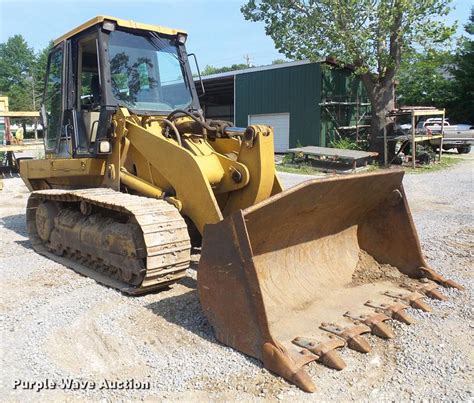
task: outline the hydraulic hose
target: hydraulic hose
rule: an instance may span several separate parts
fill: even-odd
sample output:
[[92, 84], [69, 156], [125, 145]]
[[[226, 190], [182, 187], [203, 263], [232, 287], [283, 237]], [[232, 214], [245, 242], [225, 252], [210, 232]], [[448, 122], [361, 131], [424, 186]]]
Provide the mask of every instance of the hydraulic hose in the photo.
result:
[[217, 131], [217, 127], [213, 127], [202, 121], [192, 114], [184, 110], [180, 109], [176, 109], [167, 116], [167, 120], [171, 121], [172, 122], [174, 118], [177, 114], [180, 114], [185, 115], [189, 117], [199, 124], [205, 129], [209, 131]]
[[176, 139], [178, 142], [180, 146], [182, 146], [182, 142], [180, 134], [178, 130], [172, 121], [171, 121], [167, 119], [163, 119], [163, 122], [167, 124], [170, 128], [171, 127], [174, 132]]

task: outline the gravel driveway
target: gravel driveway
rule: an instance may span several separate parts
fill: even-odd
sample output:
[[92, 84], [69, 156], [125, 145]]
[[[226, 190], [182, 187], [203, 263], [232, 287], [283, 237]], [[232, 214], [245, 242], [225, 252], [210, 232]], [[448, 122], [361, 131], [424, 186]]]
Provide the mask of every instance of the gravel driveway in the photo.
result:
[[[455, 167], [440, 172], [407, 175], [404, 183], [424, 250], [431, 265], [445, 275], [466, 286], [466, 291], [443, 290], [451, 298], [446, 302], [429, 300], [434, 309], [432, 313], [409, 310], [418, 322], [412, 326], [393, 324], [397, 337], [388, 342], [369, 336], [373, 349], [367, 356], [345, 349], [342, 354], [349, 367], [340, 372], [312, 363], [307, 367], [319, 390], [310, 396], [263, 369], [258, 362], [216, 342], [211, 329], [200, 308], [196, 287], [196, 272], [191, 268], [187, 277], [169, 291], [133, 298], [124, 296], [45, 258], [34, 253], [27, 238], [24, 213], [28, 192], [19, 178], [4, 179], [4, 189], [0, 193], [0, 270], [2, 290], [0, 301], [1, 321], [1, 399], [5, 401], [111, 399], [132, 400], [253, 400], [257, 399], [282, 400], [347, 400], [351, 399], [394, 400], [422, 399], [473, 400], [474, 333], [472, 288], [473, 282], [473, 235], [474, 159], [470, 156]], [[279, 174], [286, 185], [306, 178], [288, 174]], [[112, 384], [119, 379], [123, 384]], [[126, 382], [133, 379], [136, 385]], [[137, 388], [149, 385], [149, 389]]]

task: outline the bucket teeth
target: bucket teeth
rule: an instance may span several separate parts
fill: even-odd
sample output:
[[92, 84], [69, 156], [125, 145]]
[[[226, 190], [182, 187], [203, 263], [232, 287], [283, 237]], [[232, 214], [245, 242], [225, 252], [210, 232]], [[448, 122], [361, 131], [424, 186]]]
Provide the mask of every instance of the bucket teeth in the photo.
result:
[[336, 350], [331, 350], [321, 356], [319, 360], [317, 360], [317, 361], [330, 368], [336, 369], [337, 370], [341, 370], [345, 368], [346, 364], [342, 358]]
[[420, 298], [421, 299], [417, 299], [410, 301], [410, 304], [413, 308], [423, 310], [421, 311], [427, 312], [431, 312], [432, 310], [432, 308]]
[[374, 308], [378, 311], [382, 311], [385, 314], [393, 319], [403, 323], [409, 325], [415, 322], [413, 318], [406, 313], [405, 310], [409, 306], [401, 303], [378, 303], [371, 301], [367, 301], [364, 305]]
[[413, 324], [415, 322], [414, 319], [403, 310], [399, 310], [401, 311], [394, 312], [392, 315], [392, 318], [402, 323], [409, 325]]
[[429, 298], [445, 301], [449, 299], [437, 289], [435, 288], [432, 289], [424, 291]]
[[446, 296], [440, 292], [436, 283], [432, 281], [425, 278], [419, 281], [422, 283], [416, 282], [411, 282], [407, 284], [402, 284], [401, 286], [411, 291], [419, 292], [433, 299], [444, 301], [449, 300]]
[[424, 267], [419, 267], [419, 272], [422, 277], [425, 277], [438, 283], [444, 286], [445, 287], [451, 288], [455, 288], [459, 290], [464, 290], [465, 288], [461, 285], [452, 280], [448, 279], [446, 279], [442, 276], [435, 272], [433, 269]]
[[309, 393], [313, 393], [317, 390], [312, 380], [305, 370], [302, 367], [300, 370], [295, 373], [291, 379], [292, 384], [293, 383], [304, 391]]
[[465, 288], [461, 285], [454, 281], [449, 279], [446, 279], [443, 284], [443, 285], [447, 286], [445, 287], [455, 288], [459, 290], [465, 290]]
[[345, 368], [346, 364], [342, 358], [335, 349], [337, 348], [344, 347], [345, 343], [342, 339], [332, 337], [328, 340], [323, 342], [316, 340], [299, 337], [293, 339], [293, 343], [308, 350], [319, 357], [315, 360], [330, 368], [341, 370]]
[[307, 363], [314, 360], [315, 358], [312, 354], [302, 355], [295, 360], [295, 357], [292, 357], [286, 349], [278, 343], [272, 343], [268, 342], [263, 345], [262, 352], [262, 360], [265, 367], [271, 371], [276, 373], [293, 383], [306, 392], [313, 393], [316, 389], [316, 388], [312, 380], [303, 367]]
[[369, 314], [356, 315], [348, 311], [344, 316], [348, 317], [354, 320], [359, 321], [365, 324], [370, 327], [372, 333], [380, 338], [389, 339], [395, 336], [393, 331], [389, 325], [384, 322], [390, 319], [388, 316], [381, 312]]
[[412, 307], [416, 309], [419, 309], [425, 312], [431, 312], [432, 308], [428, 304], [423, 301], [424, 295], [417, 292], [405, 293], [401, 293], [388, 291], [384, 293], [384, 294], [390, 297], [401, 300], [407, 303]]
[[371, 351], [371, 348], [369, 344], [361, 335], [361, 334], [370, 332], [372, 330], [367, 325], [361, 324], [350, 326], [345, 327], [330, 323], [322, 323], [320, 328], [326, 331], [334, 334], [343, 339], [347, 342], [347, 346], [352, 349], [359, 352], [363, 353], [367, 353]]
[[388, 339], [392, 338], [395, 336], [393, 331], [388, 324], [387, 324], [382, 321], [380, 322], [374, 323], [372, 327], [372, 333], [381, 338]]
[[364, 338], [360, 335], [355, 335], [348, 340], [348, 347], [352, 349], [361, 353], [368, 353], [371, 351], [371, 347], [365, 338]]

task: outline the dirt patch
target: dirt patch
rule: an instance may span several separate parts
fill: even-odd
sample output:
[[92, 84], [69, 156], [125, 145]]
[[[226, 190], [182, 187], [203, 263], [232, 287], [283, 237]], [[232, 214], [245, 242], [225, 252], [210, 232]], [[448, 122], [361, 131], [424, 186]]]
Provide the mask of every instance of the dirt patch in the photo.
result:
[[142, 365], [142, 358], [130, 340], [118, 338], [114, 333], [101, 326], [98, 319], [99, 315], [113, 312], [113, 305], [104, 307], [99, 305], [86, 312], [86, 314], [71, 321], [71, 325], [53, 329], [44, 344], [43, 349], [51, 363], [74, 376], [87, 376], [98, 379], [102, 377], [122, 378], [131, 377], [141, 378], [147, 367]]
[[386, 280], [399, 281], [405, 277], [397, 268], [387, 264], [381, 264], [374, 259], [370, 254], [363, 250], [360, 250], [359, 255], [359, 260], [355, 270], [352, 276], [351, 286], [353, 286]]

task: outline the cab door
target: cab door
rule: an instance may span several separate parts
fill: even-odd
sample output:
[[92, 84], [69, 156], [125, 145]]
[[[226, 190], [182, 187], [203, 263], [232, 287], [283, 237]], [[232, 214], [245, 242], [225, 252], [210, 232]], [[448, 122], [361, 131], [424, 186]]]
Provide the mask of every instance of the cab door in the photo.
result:
[[61, 137], [63, 133], [64, 106], [65, 68], [64, 42], [54, 48], [49, 55], [48, 64], [41, 110], [43, 125], [45, 150], [47, 154], [58, 154]]

